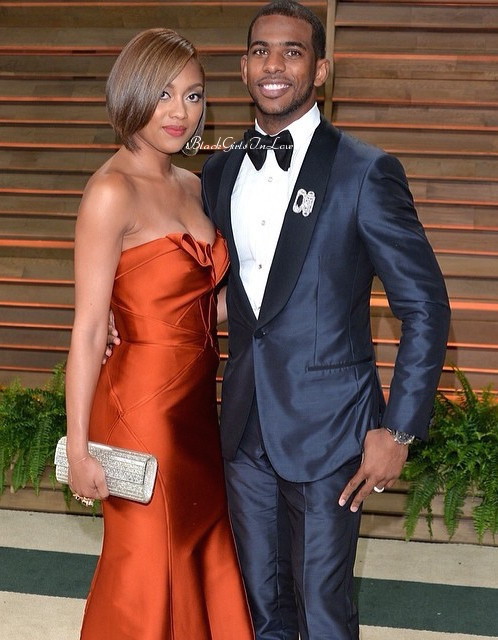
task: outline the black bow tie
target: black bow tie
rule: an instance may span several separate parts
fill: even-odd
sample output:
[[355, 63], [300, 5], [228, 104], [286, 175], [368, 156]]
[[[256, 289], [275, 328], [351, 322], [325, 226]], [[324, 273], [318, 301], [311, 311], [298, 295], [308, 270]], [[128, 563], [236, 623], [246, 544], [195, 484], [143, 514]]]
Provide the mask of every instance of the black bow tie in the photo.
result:
[[274, 150], [277, 162], [282, 170], [287, 171], [290, 165], [293, 149], [293, 140], [291, 134], [287, 129], [274, 136], [266, 135], [259, 132], [254, 129], [250, 129], [244, 133], [244, 141], [246, 145], [246, 152], [258, 172], [261, 169], [265, 162], [268, 150]]

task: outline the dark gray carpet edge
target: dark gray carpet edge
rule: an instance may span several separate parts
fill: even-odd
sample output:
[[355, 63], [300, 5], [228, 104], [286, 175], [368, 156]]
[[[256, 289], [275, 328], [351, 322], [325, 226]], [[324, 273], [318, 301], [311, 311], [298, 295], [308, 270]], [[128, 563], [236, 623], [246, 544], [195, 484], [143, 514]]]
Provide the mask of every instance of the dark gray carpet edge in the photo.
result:
[[86, 598], [98, 558], [92, 555], [48, 551], [30, 550], [6, 547], [0, 547], [0, 591], [4, 591], [70, 598]]
[[361, 624], [451, 633], [467, 634], [498, 637], [498, 589], [425, 583], [406, 581], [362, 578], [356, 580], [357, 598]]
[[[360, 623], [364, 625], [423, 630], [438, 632], [470, 634], [494, 637], [498, 636], [498, 589], [367, 578], [357, 578], [355, 584], [360, 615]], [[82, 599], [86, 598], [98, 557], [91, 555], [0, 547], [0, 591]]]

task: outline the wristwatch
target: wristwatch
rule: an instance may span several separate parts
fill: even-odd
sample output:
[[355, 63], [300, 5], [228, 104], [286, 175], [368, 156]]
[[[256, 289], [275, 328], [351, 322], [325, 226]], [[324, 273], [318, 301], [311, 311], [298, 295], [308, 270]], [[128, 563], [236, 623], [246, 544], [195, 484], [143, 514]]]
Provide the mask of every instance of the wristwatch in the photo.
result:
[[392, 436], [395, 442], [399, 444], [406, 445], [406, 446], [412, 444], [415, 439], [415, 436], [406, 432], [401, 431], [392, 429], [388, 427], [384, 427]]

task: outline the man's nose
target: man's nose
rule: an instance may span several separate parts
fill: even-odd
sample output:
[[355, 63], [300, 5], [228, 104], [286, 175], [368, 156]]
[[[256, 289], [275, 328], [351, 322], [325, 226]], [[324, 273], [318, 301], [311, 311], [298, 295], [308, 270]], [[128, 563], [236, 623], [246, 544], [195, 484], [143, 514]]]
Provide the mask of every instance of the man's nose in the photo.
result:
[[265, 71], [269, 72], [274, 73], [278, 71], [283, 71], [285, 68], [285, 62], [282, 55], [276, 52], [270, 52], [265, 59], [265, 67], [264, 65]]

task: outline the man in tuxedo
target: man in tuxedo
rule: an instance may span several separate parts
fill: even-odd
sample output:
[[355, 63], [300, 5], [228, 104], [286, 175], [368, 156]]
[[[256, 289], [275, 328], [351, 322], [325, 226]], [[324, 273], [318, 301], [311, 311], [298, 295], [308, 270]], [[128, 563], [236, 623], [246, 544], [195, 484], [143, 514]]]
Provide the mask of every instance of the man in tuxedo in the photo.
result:
[[[449, 323], [449, 307], [442, 275], [415, 211], [403, 168], [394, 157], [344, 134], [320, 117], [314, 94], [328, 76], [323, 25], [313, 13], [295, 1], [281, 0], [261, 8], [249, 28], [247, 55], [242, 56], [242, 78], [256, 106], [256, 131], [247, 132], [244, 143], [210, 157], [203, 170], [203, 196], [207, 213], [227, 239], [232, 263], [228, 286], [229, 357], [223, 382], [221, 433], [230, 509], [235, 537], [258, 640], [310, 640], [350, 640], [359, 638], [357, 610], [353, 601], [353, 570], [362, 500], [369, 494], [391, 486], [399, 475], [414, 437], [425, 439], [444, 356]], [[393, 314], [401, 320], [402, 334], [386, 407], [377, 372], [370, 328], [370, 295], [374, 274], [382, 280]]]

